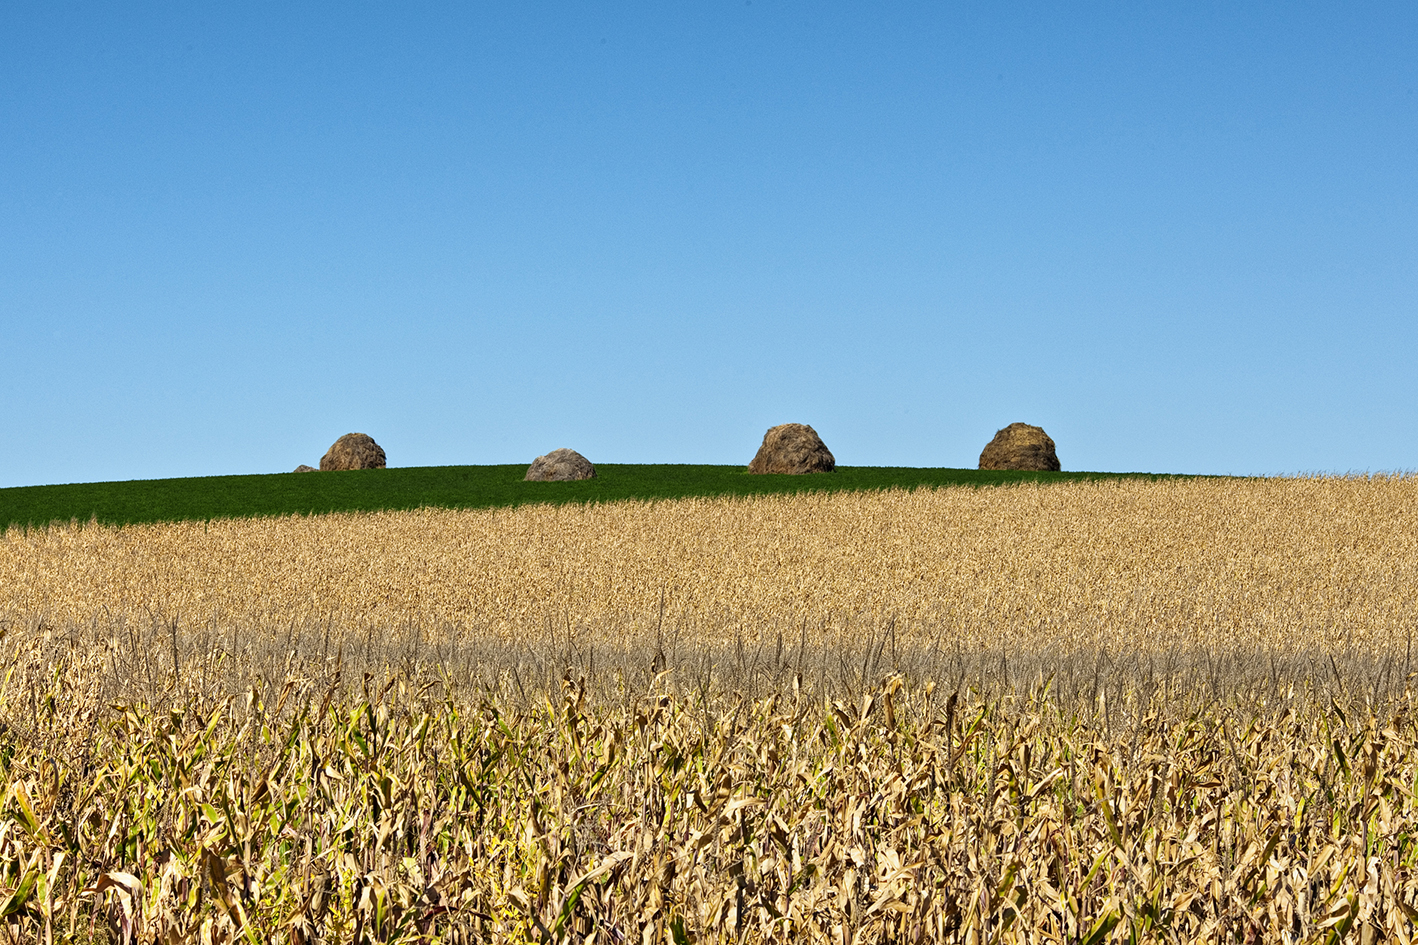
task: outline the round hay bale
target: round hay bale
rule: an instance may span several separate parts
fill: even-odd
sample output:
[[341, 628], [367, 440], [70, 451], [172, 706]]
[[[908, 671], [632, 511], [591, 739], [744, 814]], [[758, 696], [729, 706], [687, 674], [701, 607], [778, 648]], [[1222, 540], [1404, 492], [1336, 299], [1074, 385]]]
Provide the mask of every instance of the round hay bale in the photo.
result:
[[595, 478], [597, 474], [592, 463], [579, 453], [568, 448], [559, 448], [536, 458], [527, 470], [524, 481], [574, 481]]
[[811, 425], [789, 423], [772, 427], [766, 432], [761, 446], [747, 469], [750, 474], [801, 474], [831, 472], [835, 467], [835, 459]]
[[386, 456], [384, 450], [368, 435], [361, 433], [349, 433], [336, 440], [320, 461], [320, 471], [335, 471], [386, 468]]
[[997, 432], [981, 453], [978, 468], [982, 470], [1060, 471], [1061, 467], [1055, 451], [1055, 443], [1042, 428], [1020, 422], [1015, 422]]

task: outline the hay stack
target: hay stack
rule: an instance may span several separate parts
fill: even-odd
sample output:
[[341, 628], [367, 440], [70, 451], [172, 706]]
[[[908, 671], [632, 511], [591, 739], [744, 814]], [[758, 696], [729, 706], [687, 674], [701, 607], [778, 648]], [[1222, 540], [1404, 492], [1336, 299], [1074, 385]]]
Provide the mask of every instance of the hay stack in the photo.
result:
[[336, 471], [381, 468], [386, 467], [386, 456], [384, 450], [368, 435], [361, 433], [349, 433], [337, 439], [320, 461], [320, 471]]
[[574, 481], [595, 478], [597, 474], [592, 463], [576, 451], [566, 448], [559, 448], [545, 455], [537, 457], [528, 469], [524, 481]]
[[993, 439], [986, 446], [979, 457], [979, 470], [1008, 470], [1059, 471], [1061, 467], [1055, 451], [1055, 443], [1042, 428], [1017, 421], [998, 431]]
[[831, 472], [835, 467], [835, 459], [811, 425], [789, 423], [772, 427], [766, 432], [761, 446], [748, 468], [750, 474], [803, 474], [823, 472]]

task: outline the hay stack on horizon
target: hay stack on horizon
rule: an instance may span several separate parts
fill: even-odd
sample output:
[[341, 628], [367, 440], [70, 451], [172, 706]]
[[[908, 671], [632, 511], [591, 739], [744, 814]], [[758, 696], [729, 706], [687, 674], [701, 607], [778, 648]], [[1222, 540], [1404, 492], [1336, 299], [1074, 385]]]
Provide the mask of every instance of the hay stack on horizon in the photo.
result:
[[746, 470], [752, 474], [806, 474], [834, 471], [835, 459], [814, 429], [808, 425], [797, 423], [788, 423], [772, 427], [766, 432], [762, 444]]
[[386, 468], [386, 453], [369, 435], [355, 432], [346, 434], [335, 441], [320, 461], [320, 471], [338, 471], [381, 468]]
[[1056, 454], [1055, 443], [1041, 427], [1015, 422], [998, 431], [980, 454], [978, 469], [986, 470], [1060, 471], [1061, 466]]
[[545, 455], [537, 457], [529, 467], [523, 481], [576, 481], [596, 478], [596, 472], [593, 464], [582, 455], [570, 448], [559, 448]]

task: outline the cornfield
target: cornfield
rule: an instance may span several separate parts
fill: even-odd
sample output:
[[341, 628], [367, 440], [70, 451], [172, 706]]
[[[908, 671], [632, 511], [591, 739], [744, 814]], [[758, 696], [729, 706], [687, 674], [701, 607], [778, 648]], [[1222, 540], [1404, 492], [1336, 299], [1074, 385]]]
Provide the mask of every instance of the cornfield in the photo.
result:
[[1418, 479], [1396, 477], [1103, 483], [295, 518], [111, 528], [75, 523], [0, 538], [0, 784], [0, 933], [15, 941], [828, 942], [1409, 941], [1418, 909], [1418, 715], [1410, 646], [1418, 584]]

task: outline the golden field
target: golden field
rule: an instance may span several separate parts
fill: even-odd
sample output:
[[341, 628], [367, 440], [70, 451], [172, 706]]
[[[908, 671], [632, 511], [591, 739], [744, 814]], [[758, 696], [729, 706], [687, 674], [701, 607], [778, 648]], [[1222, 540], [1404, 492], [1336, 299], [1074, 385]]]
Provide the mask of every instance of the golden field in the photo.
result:
[[0, 614], [62, 624], [112, 618], [253, 625], [332, 620], [340, 628], [421, 626], [430, 633], [455, 627], [517, 640], [559, 628], [620, 640], [626, 631], [664, 624], [692, 627], [697, 641], [781, 631], [793, 638], [894, 621], [898, 634], [975, 645], [1144, 647], [1211, 645], [1387, 647], [1411, 633], [1418, 596], [1418, 479], [1312, 479], [1101, 483], [537, 507], [508, 510], [357, 514], [113, 528], [73, 526], [5, 535], [0, 544]]
[[80, 524], [5, 534], [0, 549], [0, 934], [14, 941], [789, 942], [1410, 942], [1418, 915], [1418, 698], [1409, 664], [1418, 584], [1418, 479], [1393, 477], [1099, 483], [318, 517], [109, 528]]

